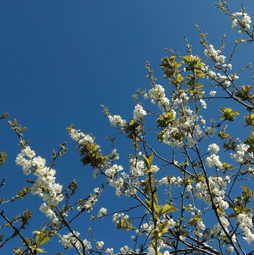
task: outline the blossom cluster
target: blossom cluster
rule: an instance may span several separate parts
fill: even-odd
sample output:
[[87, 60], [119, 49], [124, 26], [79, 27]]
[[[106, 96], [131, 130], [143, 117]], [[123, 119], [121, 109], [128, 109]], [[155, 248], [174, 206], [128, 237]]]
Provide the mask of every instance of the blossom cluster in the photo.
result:
[[100, 218], [101, 218], [107, 214], [107, 209], [103, 207], [99, 210], [97, 217]]
[[[33, 184], [31, 191], [32, 194], [37, 194], [42, 197], [45, 202], [39, 208], [41, 212], [51, 219], [53, 223], [57, 224], [59, 221], [57, 216], [52, 209], [53, 208], [58, 205], [58, 203], [64, 199], [62, 192], [62, 186], [55, 182], [55, 178], [54, 176], [56, 172], [55, 170], [46, 166], [46, 160], [39, 156], [35, 157], [36, 155], [34, 151], [28, 146], [20, 151], [16, 159], [16, 164], [22, 166], [24, 174], [28, 175], [32, 172], [37, 178], [36, 183]], [[66, 249], [75, 247], [79, 252], [83, 251], [83, 246], [87, 249], [91, 249], [91, 243], [85, 239], [82, 245], [77, 237], [81, 234], [73, 230], [73, 232], [62, 236], [60, 241]], [[84, 138], [86, 136], [79, 135], [75, 131], [70, 134], [75, 138], [79, 140]], [[90, 137], [86, 137], [87, 138], [90, 139]]]
[[115, 187], [117, 197], [121, 195], [121, 189], [123, 188], [124, 182], [123, 178], [120, 177], [118, 173], [119, 172], [123, 170], [123, 167], [120, 165], [114, 164], [114, 165], [110, 167], [105, 170], [105, 174], [109, 183], [110, 186]]
[[114, 128], [117, 124], [118, 125], [121, 127], [122, 130], [123, 128], [126, 124], [126, 120], [122, 119], [123, 118], [119, 115], [108, 115], [109, 120], [112, 126], [113, 124]]
[[85, 211], [89, 213], [90, 212], [94, 209], [93, 208], [98, 200], [97, 198], [98, 194], [97, 194], [94, 193], [90, 194], [89, 198], [84, 201], [82, 199], [79, 203], [79, 207], [78, 205], [77, 210], [81, 212]]
[[[211, 206], [213, 202], [217, 207], [224, 209], [225, 209], [229, 208], [229, 204], [225, 199], [225, 191], [227, 188], [227, 184], [231, 181], [229, 176], [224, 177], [210, 176], [208, 179], [211, 195], [210, 195], [207, 184], [205, 180], [205, 179], [198, 181], [195, 187], [196, 191], [195, 196], [199, 199], [203, 199], [203, 201], [207, 204]], [[212, 199], [211, 197], [212, 194]]]
[[102, 241], [97, 241], [96, 244], [96, 249], [102, 249], [104, 244], [104, 242]]
[[123, 177], [128, 177], [125, 179], [127, 183], [128, 182], [129, 185], [127, 186], [130, 188], [125, 191], [125, 195], [128, 196], [136, 194], [136, 188], [140, 186], [140, 182], [139, 177], [144, 176], [144, 173], [145, 165], [143, 160], [140, 160], [136, 158], [128, 160], [130, 161], [130, 176], [126, 175], [123, 175]]
[[[241, 12], [236, 12], [231, 15], [231, 19], [233, 19], [232, 26], [233, 29], [238, 29], [239, 27], [239, 33], [242, 34], [248, 30], [249, 28], [250, 30], [250, 25], [252, 21], [251, 22], [251, 18], [247, 13]], [[242, 19], [239, 18], [242, 17]]]
[[218, 145], [214, 143], [208, 146], [208, 151], [210, 151], [213, 155], [213, 153], [217, 153], [220, 149]]
[[46, 160], [39, 156], [35, 157], [36, 155], [34, 151], [28, 146], [20, 151], [16, 159], [16, 164], [22, 166], [24, 174], [28, 175], [32, 172], [37, 178], [36, 183], [33, 184], [31, 191], [32, 195], [38, 194], [42, 199], [48, 203], [43, 203], [40, 207], [41, 212], [45, 213], [47, 217], [48, 217], [56, 223], [59, 220], [51, 208], [49, 207], [53, 206], [53, 207], [57, 206], [59, 202], [63, 200], [64, 198], [62, 194], [62, 185], [55, 183], [55, 178], [54, 176], [56, 172], [55, 170], [46, 166]]
[[170, 101], [169, 100], [167, 96], [166, 98], [165, 90], [162, 85], [157, 84], [155, 85], [154, 85], [152, 89], [149, 90], [149, 97], [146, 93], [144, 96], [146, 99], [149, 98], [152, 100], [150, 101], [154, 104], [156, 100], [157, 101], [160, 109], [166, 112], [169, 110]]
[[[232, 64], [228, 63], [229, 64], [225, 64], [225, 59], [227, 58], [223, 55], [222, 55], [220, 50], [215, 50], [213, 45], [209, 45], [209, 47], [208, 48], [204, 50], [204, 55], [205, 53], [206, 57], [215, 61], [215, 67], [220, 67], [220, 68], [223, 72], [223, 74], [212, 71], [209, 67], [209, 65], [206, 65], [202, 66], [201, 70], [205, 73], [205, 77], [208, 79], [211, 79], [222, 85], [226, 88], [230, 87], [231, 83], [239, 78], [240, 77], [235, 74], [233, 74], [229, 75], [225, 72], [232, 69]], [[213, 92], [210, 96], [214, 96]]]
[[[210, 230], [210, 234], [213, 235], [217, 235], [221, 234], [222, 237], [226, 237], [229, 232], [228, 227], [230, 224], [230, 223], [225, 216], [221, 215], [220, 217], [219, 215], [219, 220], [221, 221], [214, 225], [214, 227]], [[232, 236], [231, 234], [231, 238], [233, 242], [236, 242], [236, 236], [234, 233]], [[224, 232], [226, 231], [227, 233]]]
[[239, 144], [236, 146], [237, 150], [235, 154], [233, 153], [229, 154], [231, 155], [231, 159], [232, 157], [236, 162], [241, 163], [245, 162], [244, 161], [245, 155], [247, 151], [250, 146], [246, 144], [240, 143], [242, 144]]
[[[216, 130], [216, 128], [212, 126], [205, 127], [204, 125], [206, 122], [201, 115], [197, 115], [193, 110], [191, 110], [189, 106], [181, 106], [181, 112], [179, 112], [180, 118], [172, 123], [174, 124], [169, 123], [167, 127], [162, 131], [161, 141], [171, 146], [180, 148], [186, 145], [192, 147], [197, 144], [200, 139], [205, 138], [208, 136], [214, 137]], [[203, 99], [202, 103], [203, 107], [207, 107]], [[180, 116], [184, 115], [184, 118]]]
[[76, 238], [79, 237], [80, 233], [76, 231], [73, 231], [73, 233], [68, 233], [70, 234], [64, 235], [62, 236], [60, 241], [62, 244], [66, 249], [73, 248], [75, 247], [78, 251], [81, 254], [83, 251], [84, 250], [83, 247], [86, 249], [91, 249], [92, 247], [90, 242], [86, 239], [83, 240], [82, 243]]
[[114, 213], [112, 217], [112, 222], [116, 223], [117, 225], [119, 223], [121, 219], [123, 219], [127, 220], [129, 217], [130, 216], [126, 214], [126, 215], [123, 213]]
[[[206, 122], [201, 115], [197, 115], [195, 111], [191, 110], [188, 104], [188, 102], [193, 95], [191, 93], [187, 93], [183, 90], [173, 93], [171, 98], [172, 102], [170, 103], [169, 99], [165, 96], [165, 89], [161, 85], [157, 84], [152, 87], [148, 93], [144, 93], [144, 99], [151, 99], [152, 103], [158, 102], [158, 106], [163, 112], [160, 118], [162, 119], [167, 117], [169, 113], [172, 115], [172, 119], [175, 119], [172, 123], [170, 121], [167, 127], [162, 131], [158, 137], [160, 141], [172, 146], [180, 148], [186, 145], [192, 147], [197, 144], [200, 139], [205, 138], [208, 136], [214, 137], [216, 130], [216, 128], [212, 126], [205, 127], [204, 125]], [[202, 98], [204, 96], [204, 92], [202, 92], [202, 96], [199, 100], [200, 104], [205, 110], [207, 107], [206, 101]], [[217, 91], [211, 91], [209, 96], [214, 97]], [[179, 110], [177, 115], [176, 109], [180, 109]], [[200, 126], [198, 122], [202, 123]], [[165, 104], [162, 102], [168, 102]], [[179, 119], [176, 119], [178, 117], [179, 115]]]
[[221, 51], [219, 50], [215, 50], [213, 45], [209, 45], [209, 47], [208, 48], [204, 50], [204, 53], [207, 58], [211, 58], [215, 60], [218, 64], [223, 64], [225, 62], [225, 58], [227, 58], [223, 55], [221, 55]]
[[164, 185], [162, 184], [169, 185], [173, 185], [173, 184], [177, 187], [179, 187], [183, 181], [183, 180], [180, 176], [174, 177], [176, 176], [172, 176], [168, 177], [163, 177], [159, 182], [160, 185]]
[[72, 128], [69, 132], [69, 134], [72, 139], [80, 144], [81, 144], [85, 142], [93, 143], [94, 141], [93, 137], [88, 134], [85, 134], [82, 132], [79, 131], [81, 130], [77, 130]]
[[112, 150], [111, 154], [108, 155], [108, 158], [112, 160], [112, 161], [120, 159], [119, 158], [119, 154], [117, 153], [117, 149], [113, 149], [113, 152]]
[[174, 95], [173, 96], [172, 101], [172, 105], [174, 109], [177, 109], [179, 106], [180, 105], [188, 102], [190, 98], [183, 90], [181, 93]]
[[[174, 121], [168, 123], [168, 126], [160, 133], [159, 140], [171, 146], [180, 148], [184, 146], [185, 144], [191, 147], [196, 144], [202, 138], [207, 138], [207, 136], [213, 137], [216, 131], [216, 128], [212, 126], [205, 127], [204, 125], [206, 122], [201, 115], [197, 115], [196, 111], [190, 109], [188, 102], [193, 95], [190, 93], [187, 94], [184, 90], [177, 92], [173, 93], [171, 99], [172, 100], [171, 104], [168, 98], [166, 106], [162, 104], [162, 99], [166, 102], [165, 90], [161, 85], [157, 84], [150, 89], [148, 94], [144, 93], [144, 98], [146, 99], [150, 98], [153, 102], [157, 101], [160, 108], [163, 112], [160, 118], [167, 118], [169, 113], [171, 114]], [[200, 97], [199, 101], [202, 107], [206, 110], [207, 106], [206, 101]], [[216, 91], [211, 91], [209, 96], [213, 97], [216, 93]], [[177, 114], [176, 109], [180, 109]], [[202, 97], [204, 96], [204, 92], [202, 92]], [[182, 138], [186, 138], [185, 142]], [[198, 122], [202, 123], [200, 126]], [[179, 117], [179, 119], [175, 118]]]
[[[116, 195], [119, 196], [124, 192], [125, 195], [128, 196], [136, 194], [136, 189], [140, 184], [139, 177], [144, 175], [144, 170], [145, 166], [143, 160], [134, 159], [130, 159], [130, 175], [124, 172], [122, 172], [123, 168], [121, 165], [114, 164], [109, 166], [105, 169], [105, 175], [107, 179], [110, 186], [115, 187], [116, 191]], [[94, 139], [90, 135], [86, 135], [79, 130], [71, 129], [70, 135], [73, 139], [79, 143], [82, 143], [79, 141], [85, 141], [93, 143]], [[78, 207], [79, 211], [86, 209], [87, 212], [91, 211], [93, 206], [97, 200], [97, 197], [94, 195], [90, 195], [90, 199]], [[145, 112], [140, 104], [135, 107], [136, 111], [137, 109], [136, 113], [141, 119], [145, 114]], [[117, 154], [115, 148], [108, 157], [112, 160], [119, 159], [119, 155]], [[159, 169], [157, 166], [153, 165], [151, 166], [154, 171], [158, 171]], [[127, 186], [123, 184], [128, 184]]]
[[[206, 78], [208, 79], [210, 78], [220, 84], [224, 84], [222, 85], [226, 88], [230, 87], [231, 82], [238, 79], [239, 77], [235, 74], [228, 76], [230, 75], [225, 75], [218, 72], [219, 73], [217, 73], [213, 71], [209, 68], [209, 65], [207, 65], [202, 67], [203, 72], [206, 74]], [[232, 65], [230, 64], [223, 64], [223, 67], [226, 69], [223, 71], [227, 71], [228, 69], [232, 69]], [[220, 63], [218, 62], [215, 64], [217, 65]]]
[[205, 230], [206, 228], [206, 227], [202, 220], [199, 220], [196, 225], [195, 228], [196, 226], [195, 232], [194, 230], [193, 234], [198, 237], [202, 237], [203, 236], [203, 232], [202, 234], [201, 230]]
[[222, 168], [223, 166], [220, 160], [219, 161], [219, 156], [215, 154], [212, 154], [212, 155], [206, 158], [206, 162], [207, 166], [211, 167], [210, 168], [214, 165], [219, 168]]
[[139, 121], [146, 115], [148, 114], [146, 112], [140, 104], [137, 104], [135, 107], [135, 108], [133, 112], [133, 118], [135, 121]]
[[249, 245], [252, 242], [250, 241], [254, 241], [254, 235], [251, 231], [251, 230], [253, 226], [252, 218], [253, 220], [253, 215], [249, 213], [250, 214], [244, 214], [242, 213], [237, 216], [237, 223], [239, 224], [239, 228], [243, 231], [244, 237], [244, 238]]
[[128, 247], [128, 245], [124, 245], [126, 246], [122, 246], [120, 249], [122, 255], [137, 254], [139, 253], [139, 249], [136, 249], [135, 251]]
[[153, 88], [149, 90], [149, 95], [152, 100], [160, 101], [161, 100], [165, 97], [165, 91], [164, 87], [158, 84], [155, 84]]
[[94, 206], [98, 200], [97, 197], [102, 193], [102, 189], [101, 189], [97, 187], [98, 188], [94, 188], [94, 193], [90, 194], [89, 197], [83, 200], [82, 199], [78, 202], [79, 206], [78, 205], [77, 210], [81, 212], [85, 211], [89, 213], [90, 212], [92, 211]]

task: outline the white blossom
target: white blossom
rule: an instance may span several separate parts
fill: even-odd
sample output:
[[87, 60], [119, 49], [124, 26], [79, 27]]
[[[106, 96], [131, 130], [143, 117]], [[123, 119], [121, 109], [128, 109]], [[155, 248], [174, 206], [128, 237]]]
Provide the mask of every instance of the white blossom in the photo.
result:
[[102, 207], [98, 213], [97, 217], [100, 218], [101, 218], [107, 214], [107, 209], [103, 207]]
[[216, 93], [216, 91], [212, 91], [212, 89], [209, 94], [211, 97], [214, 97]]
[[134, 111], [133, 112], [133, 119], [137, 121], [142, 120], [140, 119], [146, 115], [148, 114], [146, 112], [140, 104], [137, 104], [135, 107]]
[[219, 146], [216, 144], [214, 143], [208, 146], [208, 152], [209, 150], [211, 154], [216, 153], [220, 150]]

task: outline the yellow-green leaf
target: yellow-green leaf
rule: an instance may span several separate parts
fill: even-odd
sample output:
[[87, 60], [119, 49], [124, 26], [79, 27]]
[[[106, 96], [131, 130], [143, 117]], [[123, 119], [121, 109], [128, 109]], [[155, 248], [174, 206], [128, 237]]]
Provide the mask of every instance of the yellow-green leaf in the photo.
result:
[[163, 207], [162, 214], [173, 212], [178, 210], [174, 207], [168, 204], [165, 204]]

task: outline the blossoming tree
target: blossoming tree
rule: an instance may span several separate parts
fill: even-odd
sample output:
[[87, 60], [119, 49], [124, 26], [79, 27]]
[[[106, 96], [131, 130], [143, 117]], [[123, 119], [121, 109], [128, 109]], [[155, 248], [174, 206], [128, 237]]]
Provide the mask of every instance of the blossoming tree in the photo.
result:
[[[29, 177], [30, 186], [26, 187], [8, 202], [2, 199], [1, 203], [14, 202], [20, 199], [25, 199], [30, 193], [43, 200], [39, 210], [44, 214], [47, 222], [39, 229], [32, 229], [28, 238], [24, 233], [32, 216], [28, 208], [22, 215], [15, 215], [12, 219], [2, 210], [0, 214], [3, 223], [1, 227], [12, 229], [12, 234], [8, 236], [1, 235], [0, 249], [14, 237], [19, 237], [22, 243], [13, 249], [13, 254], [36, 254], [45, 252], [43, 246], [48, 242], [60, 241], [63, 246], [73, 254], [162, 254], [166, 255], [173, 254], [250, 254], [254, 252], [252, 246], [254, 239], [252, 201], [254, 194], [252, 187], [254, 172], [254, 96], [251, 91], [252, 86], [241, 84], [240, 79], [243, 72], [249, 70], [253, 73], [250, 63], [238, 72], [233, 70], [233, 57], [237, 49], [246, 44], [250, 45], [254, 40], [254, 34], [250, 16], [246, 13], [244, 8], [234, 14], [224, 0], [215, 5], [232, 20], [232, 28], [240, 32], [234, 43], [234, 48], [229, 56], [222, 55], [225, 45], [223, 38], [221, 48], [217, 49], [207, 41], [206, 35], [198, 28], [201, 45], [204, 49], [204, 56], [198, 56], [192, 53], [192, 49], [186, 38], [187, 55], [182, 55], [171, 50], [162, 60], [163, 78], [170, 84], [158, 85], [148, 62], [146, 66], [151, 87], [144, 91], [139, 90], [134, 97], [135, 107], [131, 119], [125, 120], [119, 115], [113, 115], [107, 107], [102, 107], [105, 115], [116, 132], [109, 138], [113, 146], [113, 151], [109, 154], [104, 154], [91, 135], [86, 134], [70, 125], [67, 129], [81, 157], [82, 164], [90, 169], [89, 173], [91, 177], [98, 179], [98, 186], [85, 199], [76, 197], [78, 186], [76, 180], [70, 180], [69, 187], [64, 187], [56, 181], [54, 166], [58, 157], [66, 153], [65, 143], [61, 144], [58, 152], [53, 151], [53, 162], [48, 165], [45, 159], [37, 155], [23, 138], [24, 129], [19, 125], [17, 120], [9, 121], [19, 140], [21, 150], [16, 159], [16, 164], [22, 167], [23, 173]], [[90, 234], [77, 232], [71, 225], [74, 220], [83, 220], [99, 221], [110, 217], [118, 231], [128, 231], [130, 239], [123, 239], [120, 250], [109, 247], [105, 240], [97, 240], [92, 228], [89, 229]], [[95, 214], [93, 208], [100, 195], [106, 189], [114, 189], [116, 197], [129, 202], [126, 208], [116, 211], [103, 207]], [[119, 156], [115, 147], [118, 139], [131, 144], [132, 152], [129, 156], [129, 162], [125, 165], [118, 164]], [[245, 126], [244, 132], [238, 138], [235, 134], [235, 125]], [[6, 155], [2, 150], [0, 157], [0, 164], [5, 163]], [[9, 118], [7, 114], [2, 114], [1, 119]], [[91, 216], [91, 211], [97, 216]], [[5, 184], [2, 180], [0, 187]]]

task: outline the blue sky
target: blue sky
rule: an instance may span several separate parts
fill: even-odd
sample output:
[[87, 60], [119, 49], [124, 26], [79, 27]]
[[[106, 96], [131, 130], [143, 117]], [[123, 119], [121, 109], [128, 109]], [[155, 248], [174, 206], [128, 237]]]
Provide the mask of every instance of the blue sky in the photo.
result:
[[[25, 139], [31, 139], [30, 146], [41, 156], [50, 161], [52, 149], [57, 150], [61, 141], [67, 141], [68, 152], [56, 165], [58, 182], [67, 184], [72, 179], [77, 178], [86, 195], [95, 184], [85, 182], [90, 176], [87, 169], [82, 168], [79, 158], [65, 129], [72, 124], [86, 133], [93, 133], [97, 142], [109, 150], [110, 146], [105, 137], [113, 132], [108, 126], [108, 120], [103, 116], [100, 104], [107, 106], [113, 114], [120, 114], [127, 119], [131, 118], [134, 105], [132, 97], [138, 88], [149, 88], [150, 81], [146, 78], [145, 62], [149, 61], [156, 77], [158, 77], [158, 83], [168, 84], [160, 79], [163, 74], [159, 66], [162, 57], [166, 55], [164, 47], [185, 53], [185, 42], [183, 36], [185, 35], [193, 46], [193, 54], [203, 55], [203, 49], [198, 40], [197, 30], [193, 25], [198, 24], [203, 31], [208, 33], [208, 40], [218, 48], [224, 32], [228, 37], [237, 36], [237, 32], [232, 30], [229, 18], [215, 9], [213, 1], [166, 0], [141, 0], [135, 1], [113, 0], [107, 1], [103, 0], [91, 1], [80, 0], [70, 1], [63, 0], [23, 1], [0, 1], [0, 76], [1, 82], [0, 105], [1, 113], [8, 112], [10, 120], [17, 118], [22, 126], [26, 126]], [[8, 154], [8, 162], [1, 167], [0, 177], [7, 176], [6, 184], [1, 190], [7, 198], [14, 187], [24, 180], [21, 168], [15, 166], [15, 159], [20, 150], [17, 145], [18, 141], [7, 122], [1, 121], [0, 129], [1, 135], [0, 139], [1, 149]], [[239, 60], [238, 65], [242, 66], [250, 61], [254, 51], [246, 47], [243, 51], [247, 57]], [[254, 13], [254, 4], [252, 0], [245, 0], [244, 4], [248, 14]], [[240, 0], [232, 0], [230, 3], [233, 11], [239, 11], [241, 4]], [[49, 245], [49, 254], [58, 251]], [[230, 43], [226, 53], [232, 50]], [[6, 210], [10, 213], [12, 209], [10, 205]], [[0, 210], [5, 209], [4, 205], [0, 205]]]

